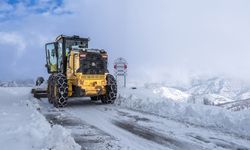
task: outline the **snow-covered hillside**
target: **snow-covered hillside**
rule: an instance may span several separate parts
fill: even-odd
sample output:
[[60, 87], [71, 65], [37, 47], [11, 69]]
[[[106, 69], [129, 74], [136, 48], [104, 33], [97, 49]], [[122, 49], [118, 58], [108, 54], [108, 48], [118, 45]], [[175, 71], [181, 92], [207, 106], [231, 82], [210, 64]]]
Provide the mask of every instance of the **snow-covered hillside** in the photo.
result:
[[[237, 100], [241, 100], [242, 94], [243, 94], [250, 91], [250, 86], [246, 84], [243, 82], [236, 80], [224, 78], [212, 78], [210, 79], [206, 79], [200, 80], [202, 79], [197, 79], [192, 81], [189, 89], [187, 89], [187, 92], [193, 95], [213, 94], [219, 95], [227, 98]], [[245, 98], [247, 98], [248, 95], [245, 94]]]
[[242, 82], [235, 80], [223, 78], [213, 78], [209, 79], [195, 79], [191, 81], [190, 85], [184, 86], [186, 87], [181, 87], [173, 85], [174, 84], [169, 85], [165, 83], [148, 83], [141, 87], [152, 90], [154, 94], [156, 94], [163, 98], [164, 98], [175, 101], [182, 102], [195, 103], [209, 105], [221, 105], [221, 104], [235, 101], [249, 99], [250, 97], [250, 85], [248, 85]]

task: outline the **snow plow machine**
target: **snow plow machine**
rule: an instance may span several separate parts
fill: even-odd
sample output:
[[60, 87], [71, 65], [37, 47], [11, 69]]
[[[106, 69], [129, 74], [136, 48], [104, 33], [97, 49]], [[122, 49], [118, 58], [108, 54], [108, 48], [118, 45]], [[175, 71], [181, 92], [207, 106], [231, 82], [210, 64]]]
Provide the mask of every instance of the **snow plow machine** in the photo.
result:
[[48, 79], [46, 88], [43, 90], [38, 87], [32, 89], [32, 92], [36, 98], [40, 98], [46, 95], [48, 99], [49, 103], [53, 104], [56, 107], [66, 107], [69, 97], [90, 97], [92, 101], [96, 101], [101, 100], [102, 103], [107, 104], [112, 103], [116, 100], [117, 92], [117, 84], [115, 79], [113, 75], [109, 74], [108, 67], [107, 68], [108, 60], [108, 56], [106, 50], [94, 49], [89, 49], [88, 46], [89, 38], [82, 38], [78, 36], [69, 36], [61, 35], [56, 38], [55, 42], [45, 44], [46, 60], [46, 65], [47, 70], [50, 75]]

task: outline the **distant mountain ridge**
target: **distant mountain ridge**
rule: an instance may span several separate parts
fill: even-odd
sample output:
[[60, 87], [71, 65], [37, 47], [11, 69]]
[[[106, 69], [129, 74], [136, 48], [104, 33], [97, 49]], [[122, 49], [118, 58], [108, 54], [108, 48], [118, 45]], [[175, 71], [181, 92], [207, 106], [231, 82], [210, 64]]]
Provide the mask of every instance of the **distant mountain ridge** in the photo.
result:
[[20, 80], [6, 81], [0, 81], [0, 87], [30, 87], [34, 86], [35, 83], [34, 80], [30, 79], [25, 79], [27, 80]]
[[213, 78], [205, 80], [196, 80], [192, 81], [191, 85], [189, 89], [187, 89], [187, 92], [193, 95], [215, 94], [228, 98], [238, 100], [250, 98], [250, 86], [240, 81], [230, 79], [220, 78], [216, 77], [218, 78]]
[[221, 104], [240, 100], [249, 99], [250, 97], [250, 86], [243, 82], [238, 80], [224, 78], [214, 77], [215, 78], [201, 79], [192, 79], [188, 86], [179, 88], [178, 86], [173, 85], [169, 85], [165, 83], [161, 84], [162, 83], [153, 83], [145, 84], [144, 87], [148, 89], [150, 89], [149, 88], [153, 90], [155, 94], [157, 94], [161, 97], [181, 102], [196, 103], [208, 105], [221, 105]]

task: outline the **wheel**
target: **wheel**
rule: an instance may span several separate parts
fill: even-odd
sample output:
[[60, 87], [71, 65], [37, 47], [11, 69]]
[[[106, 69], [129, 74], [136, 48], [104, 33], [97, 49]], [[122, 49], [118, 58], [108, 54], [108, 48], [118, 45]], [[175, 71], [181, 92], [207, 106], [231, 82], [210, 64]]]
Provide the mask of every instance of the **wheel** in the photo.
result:
[[50, 75], [48, 79], [48, 83], [47, 92], [48, 96], [47, 94], [48, 100], [48, 102], [52, 104], [53, 102], [53, 94], [52, 96], [53, 90], [52, 92], [53, 84], [53, 80], [54, 76], [52, 75]]
[[61, 74], [57, 74], [53, 79], [53, 87], [51, 91], [53, 92], [53, 101], [54, 107], [65, 107], [67, 105], [68, 95], [68, 89], [67, 80], [65, 76], [66, 75]]
[[116, 99], [117, 95], [117, 84], [115, 79], [113, 75], [109, 74], [108, 74], [106, 78], [107, 83], [106, 88], [106, 94], [101, 97], [101, 99], [102, 103], [107, 104], [113, 104]]

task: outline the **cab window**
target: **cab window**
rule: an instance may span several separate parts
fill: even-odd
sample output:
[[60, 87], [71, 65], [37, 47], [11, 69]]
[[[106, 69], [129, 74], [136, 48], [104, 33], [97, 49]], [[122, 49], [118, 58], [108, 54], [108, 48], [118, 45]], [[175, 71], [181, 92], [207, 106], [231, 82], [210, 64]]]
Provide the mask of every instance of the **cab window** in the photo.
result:
[[62, 54], [63, 54], [62, 44], [60, 41], [58, 44], [58, 60], [59, 66], [58, 64], [59, 70], [62, 68], [62, 63], [63, 65], [62, 60], [63, 62], [62, 56], [63, 58]]
[[49, 71], [50, 72], [56, 72], [57, 70], [57, 57], [56, 53], [55, 44], [53, 43], [49, 44], [46, 45], [47, 59], [47, 63]]

